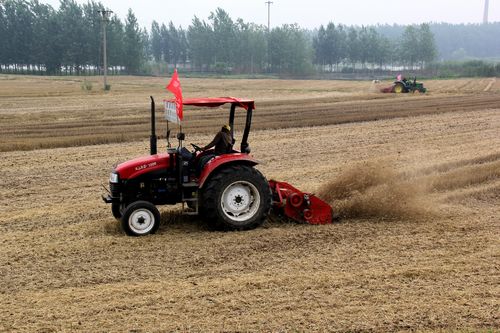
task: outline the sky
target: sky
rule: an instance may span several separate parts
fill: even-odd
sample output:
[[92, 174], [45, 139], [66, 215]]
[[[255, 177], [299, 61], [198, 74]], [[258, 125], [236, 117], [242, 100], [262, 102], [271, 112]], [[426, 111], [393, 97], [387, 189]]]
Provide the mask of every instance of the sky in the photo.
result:
[[[380, 23], [416, 24], [427, 22], [470, 23], [479, 23], [483, 21], [484, 0], [419, 0], [415, 1], [397, 0], [271, 0], [271, 27], [278, 26], [287, 23], [298, 23], [300, 27], [312, 29], [331, 22], [349, 25], [370, 25]], [[170, 20], [177, 26], [188, 27], [195, 15], [206, 21], [211, 12], [220, 7], [227, 11], [232, 19], [242, 18], [246, 22], [250, 22], [267, 25], [267, 9], [266, 0], [142, 0], [138, 1], [126, 0], [99, 0], [123, 20], [129, 8], [133, 10], [141, 26], [150, 29], [153, 20], [167, 24]], [[489, 22], [500, 22], [500, 0], [490, 0]], [[39, 2], [47, 3], [58, 9], [59, 0], [43, 0]], [[78, 3], [86, 3], [86, 0], [77, 0]]]

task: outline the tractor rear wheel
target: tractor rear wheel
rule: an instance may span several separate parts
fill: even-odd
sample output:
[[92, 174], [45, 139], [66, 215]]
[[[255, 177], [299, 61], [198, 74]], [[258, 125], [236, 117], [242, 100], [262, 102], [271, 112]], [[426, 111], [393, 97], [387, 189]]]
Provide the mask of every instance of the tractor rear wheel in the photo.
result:
[[257, 170], [249, 166], [243, 165], [235, 165], [223, 169], [217, 172], [208, 182], [204, 188], [202, 195], [204, 217], [209, 224], [219, 230], [246, 230], [253, 229], [261, 225], [265, 220], [271, 208], [271, 191], [268, 183], [264, 176]]
[[124, 211], [121, 221], [122, 228], [128, 236], [141, 236], [149, 234], [153, 234], [158, 230], [160, 223], [160, 213], [154, 205], [146, 201], [136, 201], [127, 206]]
[[405, 88], [403, 84], [401, 83], [396, 83], [393, 89], [394, 92], [397, 93], [403, 93], [405, 92]]

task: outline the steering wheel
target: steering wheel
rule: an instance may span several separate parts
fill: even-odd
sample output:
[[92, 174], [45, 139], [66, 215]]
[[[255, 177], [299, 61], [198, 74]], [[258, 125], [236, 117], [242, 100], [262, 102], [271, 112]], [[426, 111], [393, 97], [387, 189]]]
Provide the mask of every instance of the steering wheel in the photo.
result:
[[196, 150], [194, 151], [203, 151], [203, 149], [197, 145], [192, 143], [191, 142], [191, 146]]

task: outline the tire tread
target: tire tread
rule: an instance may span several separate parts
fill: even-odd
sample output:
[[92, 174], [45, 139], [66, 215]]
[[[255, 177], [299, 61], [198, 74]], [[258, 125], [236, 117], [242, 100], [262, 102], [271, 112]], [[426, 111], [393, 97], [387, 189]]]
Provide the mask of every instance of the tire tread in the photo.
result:
[[[232, 165], [221, 170], [210, 178], [203, 192], [203, 212], [204, 218], [208, 223], [209, 225], [217, 230], [248, 230], [256, 228], [264, 223], [271, 207], [271, 191], [265, 178], [258, 170], [247, 165]], [[217, 201], [221, 185], [226, 178], [236, 174], [243, 174], [248, 173], [253, 178], [258, 179], [259, 184], [253, 184], [257, 187], [267, 186], [261, 191], [261, 204], [262, 206], [260, 216], [253, 222], [243, 226], [236, 226], [232, 225], [219, 216], [217, 207], [218, 208], [219, 203]]]
[[127, 235], [132, 236], [143, 236], [147, 234], [141, 235], [143, 234], [137, 234], [131, 230], [128, 221], [129, 217], [131, 213], [139, 208], [145, 208], [149, 210], [153, 213], [155, 219], [153, 228], [151, 230], [148, 234], [154, 234], [158, 230], [160, 223], [161, 216], [159, 211], [156, 206], [151, 203], [147, 201], [135, 201], [127, 206], [123, 211], [123, 215], [121, 219], [121, 225], [123, 230]]

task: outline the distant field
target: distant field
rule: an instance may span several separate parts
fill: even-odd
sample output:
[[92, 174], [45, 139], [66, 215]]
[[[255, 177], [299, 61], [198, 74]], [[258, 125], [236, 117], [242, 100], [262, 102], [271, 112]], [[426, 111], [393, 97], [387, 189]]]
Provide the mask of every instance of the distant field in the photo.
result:
[[[81, 78], [53, 78], [0, 76], [0, 241], [0, 332], [113, 332], [314, 331], [361, 332], [423, 331], [494, 332], [500, 330], [500, 286], [497, 279], [500, 275], [500, 86], [497, 79], [426, 81], [430, 94], [397, 96], [374, 93], [370, 82], [182, 79], [186, 97], [229, 96], [256, 98], [255, 129], [249, 137], [253, 155], [263, 163], [258, 167], [266, 177], [286, 181], [306, 191], [312, 191], [330, 198], [341, 223], [322, 226], [295, 224], [272, 217], [263, 227], [247, 232], [211, 232], [199, 219], [180, 217], [178, 207], [162, 207], [162, 223], [156, 235], [140, 238], [125, 237], [100, 196], [114, 164], [148, 152], [148, 96], [163, 97], [167, 79], [122, 77], [111, 79], [112, 91], [84, 93], [80, 88]], [[186, 110], [187, 143], [207, 143], [228, 114], [225, 110]]]
[[[162, 111], [161, 99], [172, 96], [163, 88], [168, 82], [168, 78], [115, 77], [111, 79], [112, 91], [107, 93], [101, 92], [101, 83], [97, 77], [86, 78], [92, 82], [94, 91], [86, 92], [80, 89], [84, 78], [76, 77], [50, 78], [0, 75], [0, 151], [27, 150], [43, 148], [65, 147], [138, 140], [149, 135], [149, 96], [153, 95], [159, 104], [158, 109]], [[390, 82], [374, 85], [370, 82], [325, 81], [183, 79], [185, 97], [213, 97], [229, 95], [256, 99], [255, 129], [265, 129], [323, 125], [411, 116], [442, 112], [450, 112], [495, 107], [500, 103], [500, 81], [485, 79], [431, 81], [425, 82], [431, 93], [424, 96], [399, 96], [377, 93], [379, 86], [390, 85]], [[191, 133], [211, 133], [227, 119], [227, 110], [187, 109], [185, 127]], [[159, 131], [163, 134], [165, 125], [160, 125]], [[163, 117], [160, 111], [157, 118]]]

